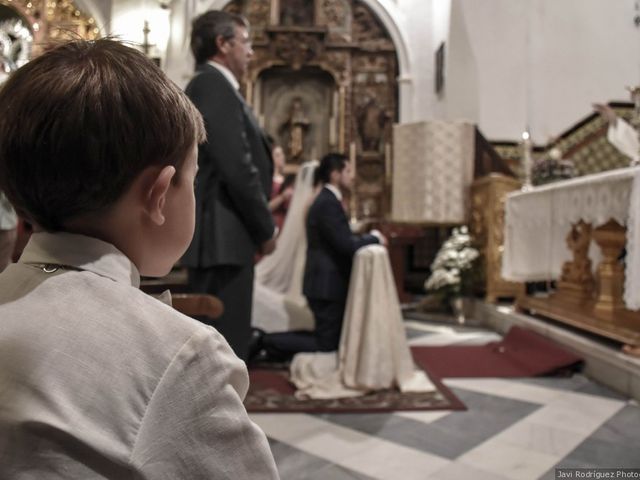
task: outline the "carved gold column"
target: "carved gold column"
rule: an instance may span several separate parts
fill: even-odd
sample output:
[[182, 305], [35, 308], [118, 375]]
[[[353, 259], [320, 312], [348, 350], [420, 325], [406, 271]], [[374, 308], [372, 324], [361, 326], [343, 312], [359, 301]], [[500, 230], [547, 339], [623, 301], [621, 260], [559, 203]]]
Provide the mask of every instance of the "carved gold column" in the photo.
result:
[[603, 258], [598, 267], [597, 272], [597, 278], [598, 292], [595, 306], [595, 310], [605, 313], [624, 308], [623, 298], [624, 274], [624, 267], [618, 260], [620, 254], [625, 244], [625, 228], [612, 219], [610, 221], [594, 230], [593, 235], [594, 240], [601, 249]]
[[504, 246], [504, 222], [505, 208], [504, 204], [507, 193], [519, 189], [521, 184], [515, 179], [501, 174], [491, 174], [475, 180], [471, 186], [471, 205], [470, 228], [474, 241], [480, 252], [484, 268], [484, 277], [481, 288], [486, 294], [486, 301], [494, 302], [501, 297], [516, 297], [524, 292], [524, 284], [504, 280], [501, 275], [502, 263], [502, 257]]

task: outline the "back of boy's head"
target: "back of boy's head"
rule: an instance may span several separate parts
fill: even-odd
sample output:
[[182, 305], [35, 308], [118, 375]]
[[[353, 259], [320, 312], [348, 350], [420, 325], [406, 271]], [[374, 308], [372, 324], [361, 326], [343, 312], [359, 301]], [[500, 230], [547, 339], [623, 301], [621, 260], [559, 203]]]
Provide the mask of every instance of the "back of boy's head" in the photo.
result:
[[195, 142], [202, 142], [205, 135], [201, 116], [188, 99], [151, 60], [141, 53], [114, 40], [104, 39], [95, 41], [75, 41], [63, 44], [43, 54], [16, 71], [0, 90], [0, 185], [19, 213], [49, 231], [63, 230], [67, 220], [89, 214], [99, 214], [121, 197], [139, 174], [147, 167], [173, 165], [178, 169]]
[[336, 171], [341, 172], [346, 166], [348, 161], [348, 157], [340, 153], [328, 153], [322, 158], [318, 167], [314, 173], [314, 184], [325, 183], [329, 183], [331, 179], [331, 172]]

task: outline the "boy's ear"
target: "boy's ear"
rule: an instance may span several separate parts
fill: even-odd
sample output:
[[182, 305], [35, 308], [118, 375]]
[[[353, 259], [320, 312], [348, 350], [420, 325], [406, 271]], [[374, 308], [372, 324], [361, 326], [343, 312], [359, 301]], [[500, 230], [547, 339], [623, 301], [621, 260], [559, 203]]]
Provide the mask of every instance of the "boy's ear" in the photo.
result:
[[158, 226], [163, 225], [165, 221], [164, 210], [167, 194], [173, 178], [176, 174], [176, 170], [174, 166], [165, 166], [158, 172], [153, 177], [149, 188], [145, 202], [145, 208], [152, 222]]

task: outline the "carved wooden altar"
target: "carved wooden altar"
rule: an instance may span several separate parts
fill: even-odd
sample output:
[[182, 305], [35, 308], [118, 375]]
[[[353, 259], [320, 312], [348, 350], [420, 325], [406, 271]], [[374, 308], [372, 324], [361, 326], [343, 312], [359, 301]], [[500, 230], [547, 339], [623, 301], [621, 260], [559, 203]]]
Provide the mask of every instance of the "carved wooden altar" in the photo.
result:
[[397, 59], [394, 45], [388, 33], [369, 7], [357, 0], [234, 0], [225, 9], [246, 15], [251, 24], [254, 54], [245, 85], [246, 96], [266, 131], [284, 147], [290, 169], [307, 160], [318, 159], [329, 151], [349, 152], [354, 144], [357, 160], [354, 204], [358, 219], [375, 219], [384, 217], [389, 210], [388, 178], [391, 168], [390, 127], [397, 118]]
[[[521, 296], [516, 303], [520, 308], [632, 346], [640, 346], [640, 302], [638, 248], [640, 232], [637, 227], [640, 213], [640, 169], [636, 167], [611, 171], [536, 188], [529, 192], [520, 192], [509, 195], [507, 199], [506, 233], [507, 237], [503, 273], [507, 278], [531, 281], [556, 279], [557, 290], [547, 297]], [[598, 252], [600, 258], [593, 258], [594, 252]]]
[[471, 186], [471, 203], [470, 230], [475, 243], [481, 254], [484, 275], [479, 290], [486, 292], [486, 301], [493, 302], [502, 297], [515, 297], [524, 293], [524, 284], [520, 282], [511, 282], [502, 278], [502, 254], [504, 246], [504, 204], [506, 195], [520, 187], [520, 182], [514, 178], [502, 174], [494, 173], [475, 180]]

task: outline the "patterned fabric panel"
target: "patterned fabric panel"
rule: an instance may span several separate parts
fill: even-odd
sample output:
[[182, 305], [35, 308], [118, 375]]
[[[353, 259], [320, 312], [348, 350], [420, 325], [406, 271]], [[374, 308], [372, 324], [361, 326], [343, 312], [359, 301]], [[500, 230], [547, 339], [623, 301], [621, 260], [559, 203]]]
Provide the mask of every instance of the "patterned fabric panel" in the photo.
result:
[[474, 127], [471, 123], [432, 121], [398, 125], [394, 125], [394, 171], [392, 201], [392, 220], [400, 222], [421, 222], [449, 224], [465, 223], [467, 217], [468, 189], [472, 180], [474, 156]]

